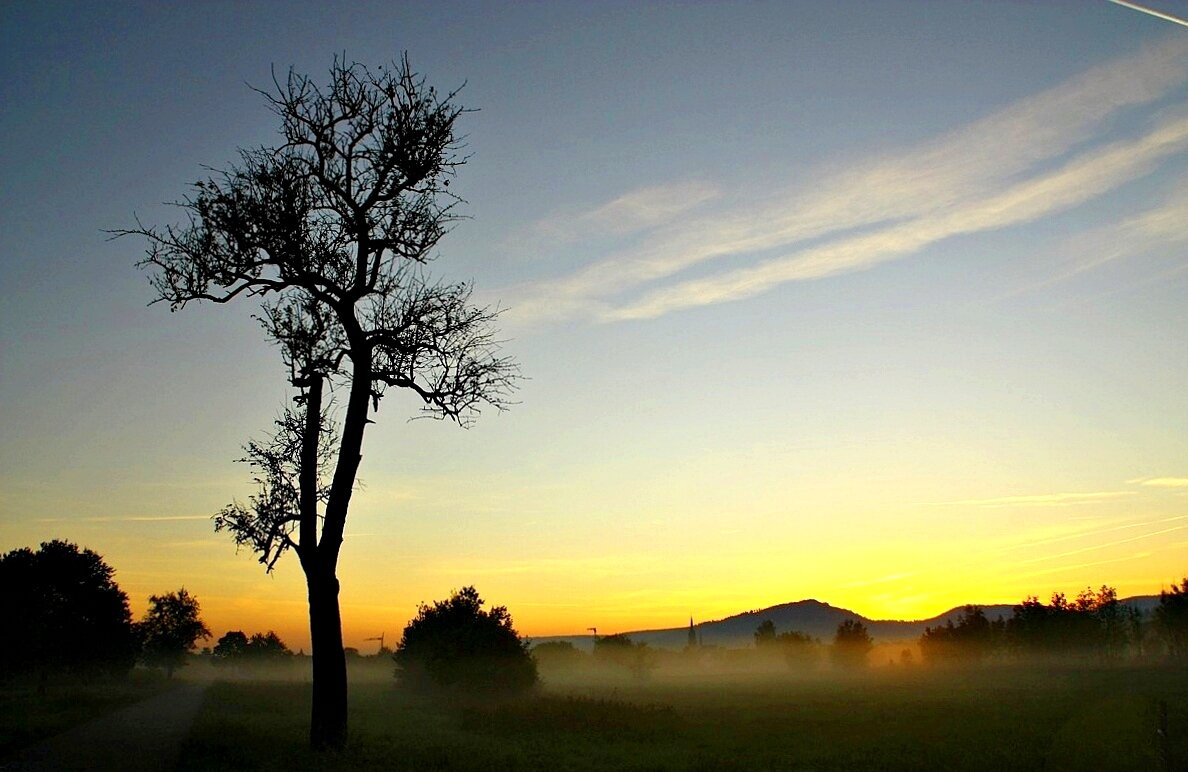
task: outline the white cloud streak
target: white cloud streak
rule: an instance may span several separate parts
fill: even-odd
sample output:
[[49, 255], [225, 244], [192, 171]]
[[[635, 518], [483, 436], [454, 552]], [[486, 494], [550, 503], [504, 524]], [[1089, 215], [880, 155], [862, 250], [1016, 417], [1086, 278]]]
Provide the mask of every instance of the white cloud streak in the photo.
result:
[[1188, 488], [1188, 478], [1184, 477], [1157, 477], [1138, 480], [1134, 481], [1141, 485], [1146, 486], [1168, 488]]
[[549, 217], [536, 223], [531, 230], [537, 238], [557, 243], [569, 243], [585, 237], [622, 236], [645, 231], [667, 222], [718, 197], [720, 193], [715, 187], [704, 182], [695, 181], [644, 188], [624, 194], [609, 202], [589, 211], [555, 213]]
[[976, 506], [980, 507], [1057, 506], [1062, 507], [1072, 505], [1114, 500], [1120, 498], [1134, 495], [1134, 491], [1102, 491], [1098, 492], [1083, 492], [1034, 494], [940, 502], [933, 502], [921, 504], [931, 506]]
[[1177, 522], [1188, 519], [1188, 515], [1178, 515], [1165, 518], [1136, 522], [1127, 522], [1113, 521], [1103, 524], [1092, 524], [1088, 526], [1072, 526], [1070, 532], [1036, 538], [1024, 538], [1004, 546], [1001, 552], [1010, 552], [1046, 546], [1062, 542], [1075, 541], [1131, 529], [1158, 526], [1171, 522]]
[[1071, 257], [1057, 274], [1040, 282], [1021, 288], [1019, 292], [1035, 290], [1069, 279], [1117, 260], [1148, 252], [1159, 247], [1178, 245], [1188, 242], [1188, 176], [1184, 176], [1174, 185], [1162, 201], [1142, 213], [1099, 228], [1078, 234], [1068, 240], [1063, 251]]
[[[1139, 137], [1097, 147], [1110, 119], [1128, 109], [1157, 102], [1188, 80], [1188, 40], [1178, 35], [1140, 51], [1093, 68], [1065, 82], [905, 152], [816, 175], [811, 190], [792, 190], [762, 202], [740, 200], [712, 217], [686, 217], [661, 194], [653, 214], [638, 217], [649, 225], [671, 218], [635, 247], [611, 256], [567, 276], [510, 290], [514, 317], [524, 320], [582, 316], [611, 320], [654, 317], [683, 308], [750, 297], [785, 282], [813, 279], [866, 268], [906, 256], [947, 237], [1026, 222], [1073, 207], [1151, 171], [1159, 160], [1188, 146], [1188, 120], [1181, 115], [1164, 118]], [[785, 255], [727, 273], [656, 289], [632, 301], [620, 297], [709, 260], [783, 249]], [[621, 197], [578, 220], [599, 221], [618, 211], [647, 212], [647, 189]]]
[[1018, 565], [1025, 565], [1040, 562], [1045, 562], [1061, 558], [1068, 557], [1127, 544], [1157, 536], [1185, 530], [1188, 526], [1178, 525], [1126, 538], [1079, 548], [1055, 554], [1048, 554], [1024, 560], [1018, 561]]
[[35, 522], [46, 523], [108, 523], [131, 522], [165, 522], [210, 520], [212, 515], [183, 515], [181, 516], [107, 516], [72, 518], [67, 517], [59, 518], [40, 518]]
[[636, 303], [608, 312], [607, 319], [651, 318], [674, 310], [748, 298], [785, 282], [811, 280], [866, 268], [916, 252], [946, 238], [1029, 222], [1071, 208], [1151, 171], [1160, 159], [1188, 148], [1188, 117], [1165, 122], [1138, 140], [1114, 143], [1105, 148], [1083, 154], [1055, 172], [1033, 178], [993, 195], [866, 235], [842, 239], [751, 267], [655, 291]]

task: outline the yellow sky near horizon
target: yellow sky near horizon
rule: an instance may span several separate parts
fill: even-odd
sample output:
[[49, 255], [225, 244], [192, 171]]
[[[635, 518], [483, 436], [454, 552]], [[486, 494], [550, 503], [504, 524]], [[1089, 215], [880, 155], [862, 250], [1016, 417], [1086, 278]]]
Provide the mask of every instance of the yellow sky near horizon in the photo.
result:
[[[674, 627], [788, 602], [811, 597], [874, 619], [923, 619], [965, 603], [1014, 603], [1033, 593], [1044, 599], [1055, 591], [1073, 594], [1087, 586], [1113, 585], [1121, 596], [1155, 594], [1188, 572], [1188, 514], [1183, 514], [1188, 478], [1135, 479], [1110, 490], [1051, 493], [1016, 493], [1000, 497], [906, 502], [887, 506], [879, 520], [860, 507], [817, 519], [750, 502], [741, 521], [766, 530], [760, 540], [709, 511], [646, 520], [633, 513], [615, 528], [575, 529], [572, 517], [539, 530], [529, 524], [478, 549], [461, 537], [453, 553], [442, 553], [440, 542], [451, 538], [449, 525], [381, 515], [376, 509], [386, 496], [361, 494], [349, 523], [340, 571], [345, 644], [366, 650], [382, 632], [393, 643], [420, 602], [443, 598], [453, 589], [473, 583], [488, 602], [508, 606], [521, 633], [527, 636], [582, 634], [591, 626], [605, 632]], [[309, 648], [303, 580], [294, 556], [287, 556], [271, 576], [201, 515], [132, 515], [120, 517], [35, 518], [24, 529], [27, 543], [62, 537], [98, 551], [111, 564], [137, 615], [144, 612], [147, 595], [185, 587], [198, 597], [215, 638], [230, 629], [275, 630], [294, 648]]]

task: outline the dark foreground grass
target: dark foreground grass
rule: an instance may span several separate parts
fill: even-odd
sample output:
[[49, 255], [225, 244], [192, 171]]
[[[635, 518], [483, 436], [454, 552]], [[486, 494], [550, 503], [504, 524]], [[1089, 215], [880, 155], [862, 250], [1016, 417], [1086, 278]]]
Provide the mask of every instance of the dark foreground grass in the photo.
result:
[[[574, 685], [517, 701], [481, 703], [418, 698], [386, 683], [354, 685], [351, 698], [351, 742], [345, 753], [312, 756], [305, 750], [309, 695], [307, 684], [216, 683], [183, 750], [183, 769], [316, 770], [574, 770], [877, 769], [881, 770], [1188, 769], [1188, 675], [1182, 671], [1129, 669], [997, 670], [962, 673], [899, 671], [840, 678], [706, 676], [697, 680], [667, 681], [660, 677], [646, 685], [608, 687]], [[1168, 738], [1163, 742], [1157, 734], [1161, 703], [1167, 706]]]
[[78, 680], [61, 676], [52, 677], [43, 685], [31, 676], [0, 685], [0, 760], [23, 748], [73, 727], [154, 695], [170, 686], [159, 673], [135, 670], [125, 679], [106, 679]]

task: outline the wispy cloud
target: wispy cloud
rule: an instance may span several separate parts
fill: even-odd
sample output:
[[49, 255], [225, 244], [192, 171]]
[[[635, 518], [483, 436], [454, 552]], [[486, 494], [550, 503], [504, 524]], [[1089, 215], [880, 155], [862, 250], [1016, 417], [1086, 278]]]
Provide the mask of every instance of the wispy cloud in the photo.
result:
[[1069, 541], [1075, 541], [1111, 533], [1138, 528], [1145, 528], [1188, 519], [1188, 515], [1177, 515], [1169, 517], [1137, 522], [1127, 522], [1115, 520], [1103, 523], [1099, 521], [1088, 525], [1078, 524], [1064, 526], [1065, 532], [1054, 535], [1046, 535], [1039, 538], [1029, 537], [1009, 544], [1003, 548], [1003, 552], [1029, 549]]
[[663, 563], [653, 556], [634, 554], [627, 555], [562, 558], [539, 558], [519, 560], [493, 560], [455, 561], [434, 566], [432, 570], [452, 576], [496, 576], [538, 574], [570, 574], [578, 570], [585, 576], [600, 578], [652, 572]]
[[210, 520], [212, 515], [187, 515], [185, 516], [113, 516], [70, 518], [40, 518], [35, 522], [46, 523], [77, 522], [98, 523], [141, 522], [164, 522], [183, 521]]
[[1137, 140], [1114, 143], [1106, 148], [1084, 153], [1053, 173], [1037, 176], [999, 193], [866, 235], [836, 240], [823, 246], [803, 250], [747, 268], [699, 280], [689, 281], [651, 293], [641, 300], [606, 313], [608, 319], [650, 318], [680, 309], [748, 298], [787, 282], [810, 280], [863, 269], [919, 251], [943, 239], [1028, 222], [1068, 209], [1149, 172], [1161, 158], [1188, 148], [1188, 118], [1180, 118], [1164, 123]]
[[1040, 562], [1045, 562], [1095, 551], [1111, 548], [1165, 534], [1185, 530], [1188, 526], [1178, 525], [1153, 531], [1122, 539], [1099, 543], [1055, 554], [1048, 554], [1019, 561], [1020, 566]]
[[1114, 558], [1110, 558], [1088, 562], [1063, 565], [1020, 574], [1019, 578], [1028, 578], [1068, 572], [1078, 572], [1086, 568], [1118, 563], [1149, 559], [1153, 553], [1149, 551], [1143, 551]]
[[622, 236], [647, 230], [663, 224], [718, 197], [720, 193], [716, 187], [700, 180], [643, 188], [629, 192], [593, 209], [581, 211], [558, 211], [535, 223], [530, 230], [536, 238], [556, 243], [568, 243], [585, 237]]
[[[1184, 176], [1168, 191], [1163, 200], [1141, 213], [1098, 228], [1077, 234], [1066, 240], [1061, 251], [1068, 256], [1055, 275], [1016, 290], [1013, 294], [1037, 290], [1075, 277], [1118, 260], [1145, 253], [1164, 246], [1180, 245], [1188, 241], [1188, 177]], [[1184, 268], [1182, 262], [1171, 269], [1176, 270]]]
[[[1188, 146], [1188, 119], [1181, 115], [1162, 118], [1138, 136], [1101, 146], [1110, 119], [1125, 109], [1159, 101], [1188, 80], [1188, 40], [1176, 35], [1157, 45], [1091, 69], [1070, 80], [905, 152], [818, 173], [810, 190], [796, 187], [763, 201], [738, 194], [714, 216], [685, 217], [657, 194], [656, 216], [645, 222], [673, 219], [636, 245], [564, 277], [511, 289], [513, 317], [522, 320], [580, 316], [608, 320], [655, 317], [681, 308], [747, 298], [786, 282], [813, 279], [866, 268], [911, 254], [948, 237], [1024, 223], [1077, 205], [1151, 171], [1160, 160]], [[701, 263], [727, 257], [755, 256], [768, 253], [763, 262], [671, 286], [658, 286], [641, 297], [623, 297]], [[619, 210], [651, 212], [644, 202], [646, 191], [614, 200], [589, 216], [597, 221]]]
[[1152, 478], [1145, 478], [1129, 481], [1140, 485], [1146, 486], [1168, 488], [1188, 488], [1188, 477], [1156, 477]]
[[978, 499], [972, 499], [938, 502], [920, 502], [916, 506], [958, 506], [1003, 507], [1031, 506], [1046, 507], [1060, 507], [1113, 500], [1135, 495], [1135, 491], [1102, 491], [1098, 492], [1072, 492], [1020, 495]]

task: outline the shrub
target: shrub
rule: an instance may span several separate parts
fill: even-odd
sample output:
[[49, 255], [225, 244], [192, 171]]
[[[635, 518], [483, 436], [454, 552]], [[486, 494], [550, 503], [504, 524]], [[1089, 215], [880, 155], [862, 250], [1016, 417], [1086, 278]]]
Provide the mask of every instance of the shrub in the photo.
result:
[[393, 658], [397, 665], [397, 676], [402, 683], [417, 688], [462, 688], [474, 691], [516, 692], [530, 689], [537, 681], [536, 664], [515, 629], [506, 607], [498, 606], [486, 611], [482, 609], [484, 602], [472, 585], [455, 592], [446, 600], [420, 606], [416, 617], [406, 626]]

